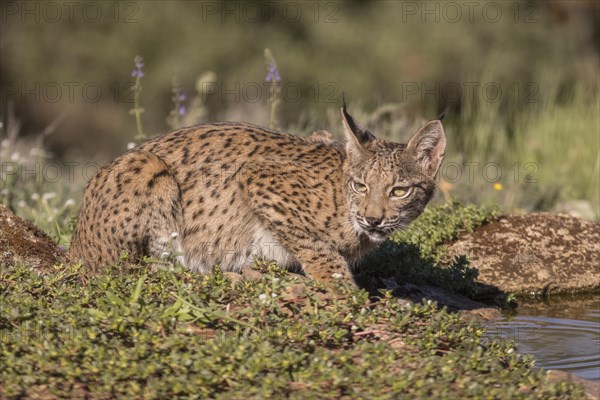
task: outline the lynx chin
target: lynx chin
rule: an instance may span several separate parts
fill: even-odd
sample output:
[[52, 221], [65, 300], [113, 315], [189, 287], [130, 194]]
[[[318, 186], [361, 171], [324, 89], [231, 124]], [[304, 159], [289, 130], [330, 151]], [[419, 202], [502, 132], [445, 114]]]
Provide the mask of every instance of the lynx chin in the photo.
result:
[[101, 169], [86, 187], [70, 250], [71, 257], [96, 270], [117, 261], [124, 252], [132, 263], [144, 256], [158, 257], [175, 250], [179, 262], [191, 270], [207, 274], [216, 263], [225, 271], [239, 272], [258, 258], [273, 260], [286, 268], [299, 268], [310, 278], [326, 283], [343, 278], [353, 283], [350, 266], [381, 243], [394, 231], [403, 229], [421, 213], [434, 194], [436, 174], [444, 155], [446, 141], [441, 121], [433, 120], [421, 127], [406, 145], [378, 139], [347, 113], [345, 102], [340, 112], [346, 138], [345, 143], [336, 142], [330, 132], [318, 131], [307, 139], [245, 123], [210, 123], [181, 129], [147, 141], [132, 149]]

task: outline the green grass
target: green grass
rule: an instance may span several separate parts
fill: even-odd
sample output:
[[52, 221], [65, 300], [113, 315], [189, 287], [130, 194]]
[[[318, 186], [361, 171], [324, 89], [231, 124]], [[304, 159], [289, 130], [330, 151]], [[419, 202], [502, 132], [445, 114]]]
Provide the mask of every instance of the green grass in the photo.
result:
[[[530, 211], [549, 210], [559, 203], [576, 199], [588, 201], [595, 213], [595, 219], [600, 218], [600, 152], [598, 111], [600, 106], [600, 95], [596, 87], [586, 87], [581, 83], [576, 83], [567, 88], [560, 84], [559, 72], [540, 69], [536, 88], [537, 92], [531, 103], [523, 102], [504, 103], [482, 102], [466, 103], [457, 119], [449, 122], [450, 138], [445, 163], [458, 163], [462, 168], [462, 178], [456, 184], [453, 194], [465, 201], [500, 205], [505, 209], [518, 209]], [[469, 179], [467, 163], [473, 163], [473, 179]], [[493, 185], [496, 181], [504, 186], [501, 191], [495, 190]]]
[[534, 368], [531, 359], [519, 355], [509, 342], [485, 342], [482, 329], [436, 307], [432, 302], [409, 305], [385, 293], [378, 299], [341, 287], [338, 294], [328, 294], [317, 286], [300, 284], [290, 275], [274, 267], [261, 281], [237, 283], [234, 287], [217, 269], [207, 277], [174, 268], [160, 269], [112, 267], [93, 277], [76, 266], [56, 268], [53, 273], [41, 276], [24, 266], [4, 268], [0, 273], [0, 398], [32, 398], [199, 398], [427, 398], [584, 398], [581, 389], [569, 383], [550, 383], [543, 372]]

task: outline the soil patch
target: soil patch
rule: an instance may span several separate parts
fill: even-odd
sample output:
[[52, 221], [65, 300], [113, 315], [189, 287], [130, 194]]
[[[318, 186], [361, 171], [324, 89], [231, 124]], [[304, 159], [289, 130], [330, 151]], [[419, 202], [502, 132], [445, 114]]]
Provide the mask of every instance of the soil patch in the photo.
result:
[[30, 222], [24, 220], [17, 216], [4, 206], [0, 205], [0, 265], [7, 265], [24, 264], [34, 268], [43, 270], [48, 269], [55, 265], [67, 262], [67, 255], [65, 250], [59, 246], [46, 234]]

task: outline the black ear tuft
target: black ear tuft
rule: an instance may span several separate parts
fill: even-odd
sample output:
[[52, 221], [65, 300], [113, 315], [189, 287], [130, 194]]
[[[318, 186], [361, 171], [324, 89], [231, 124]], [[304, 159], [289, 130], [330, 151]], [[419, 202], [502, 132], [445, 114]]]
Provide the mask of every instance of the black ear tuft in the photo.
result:
[[449, 111], [449, 107], [447, 107], [438, 115], [437, 120], [442, 121], [447, 115]]
[[344, 125], [354, 136], [360, 145], [370, 141], [377, 139], [370, 131], [363, 127], [347, 112], [347, 108], [346, 103], [345, 94], [343, 94], [342, 101], [342, 113]]

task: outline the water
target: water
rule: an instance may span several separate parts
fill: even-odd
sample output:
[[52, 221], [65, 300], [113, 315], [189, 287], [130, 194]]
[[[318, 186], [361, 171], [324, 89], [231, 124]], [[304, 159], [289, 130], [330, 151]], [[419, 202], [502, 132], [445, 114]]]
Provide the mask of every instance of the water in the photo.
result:
[[503, 319], [488, 325], [488, 336], [505, 338], [509, 340], [514, 340], [520, 353], [532, 355], [536, 361], [536, 366], [546, 369], [554, 369], [566, 371], [582, 378], [595, 381], [600, 381], [600, 293], [592, 296], [552, 299], [546, 302], [526, 304], [521, 304], [515, 313], [504, 315]]

